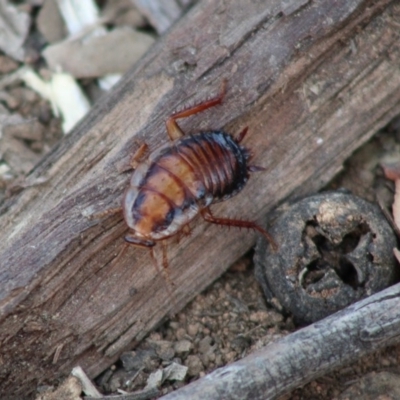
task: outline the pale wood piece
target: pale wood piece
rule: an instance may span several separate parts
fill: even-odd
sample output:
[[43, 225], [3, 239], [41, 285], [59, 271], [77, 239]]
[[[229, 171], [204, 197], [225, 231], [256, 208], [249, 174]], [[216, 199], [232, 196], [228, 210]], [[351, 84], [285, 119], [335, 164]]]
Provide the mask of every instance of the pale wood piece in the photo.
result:
[[256, 2], [229, 1], [229, 7], [211, 0], [203, 0], [164, 36], [113, 91], [94, 107], [89, 114], [29, 175], [24, 190], [4, 203], [0, 211], [0, 394], [14, 396], [31, 393], [39, 382], [50, 382], [68, 373], [78, 364], [92, 377], [114, 362], [123, 351], [133, 347], [172, 311], [183, 307], [253, 245], [255, 233], [223, 228], [197, 220], [190, 236], [169, 242], [169, 274], [174, 284], [175, 302], [171, 302], [162, 274], [157, 274], [148, 251], [125, 246], [123, 239], [126, 229], [121, 215], [108, 216], [104, 221], [93, 221], [88, 216], [119, 205], [130, 176], [120, 172], [143, 141], [152, 149], [168, 141], [164, 121], [173, 111], [217, 95], [222, 79], [229, 80], [223, 105], [181, 121], [181, 127], [187, 133], [222, 128], [235, 135], [248, 125], [249, 131], [243, 143], [254, 151], [254, 163], [266, 168], [265, 172], [254, 173], [245, 189], [235, 198], [211, 207], [216, 216], [260, 221], [267, 211], [288, 197], [307, 194], [321, 188], [340, 170], [345, 159], [400, 111], [399, 29], [400, 7], [396, 0], [347, 0], [310, 2], [303, 0]]
[[297, 387], [331, 372], [340, 365], [347, 364], [386, 346], [400, 342], [400, 283], [359, 302], [323, 320], [306, 327], [270, 344], [237, 362], [216, 370], [207, 376], [161, 398], [163, 400], [217, 400], [222, 399], [239, 400], [244, 399], [261, 400], [265, 399], [272, 400], [277, 399]]
[[174, 22], [176, 22], [190, 4], [194, 2], [193, 0], [186, 1], [172, 0], [131, 0], [136, 7], [150, 22], [152, 26], [156, 29], [159, 34], [163, 33], [172, 26]]

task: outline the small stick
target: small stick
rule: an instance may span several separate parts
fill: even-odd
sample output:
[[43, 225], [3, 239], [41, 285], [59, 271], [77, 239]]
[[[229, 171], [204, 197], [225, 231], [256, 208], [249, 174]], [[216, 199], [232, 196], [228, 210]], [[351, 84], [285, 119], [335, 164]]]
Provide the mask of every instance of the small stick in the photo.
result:
[[97, 389], [95, 386], [80, 366], [78, 366], [73, 368], [71, 374], [80, 380], [82, 386], [82, 390], [86, 395], [91, 396], [92, 399], [97, 398], [102, 398], [103, 396]]

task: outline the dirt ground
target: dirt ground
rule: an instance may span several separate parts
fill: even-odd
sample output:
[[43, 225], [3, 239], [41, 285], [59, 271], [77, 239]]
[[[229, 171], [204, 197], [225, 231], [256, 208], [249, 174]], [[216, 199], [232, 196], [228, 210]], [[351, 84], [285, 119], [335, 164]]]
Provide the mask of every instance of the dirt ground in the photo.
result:
[[[119, 361], [95, 380], [100, 392], [105, 394], [116, 393], [118, 389], [129, 392], [144, 389], [150, 376], [160, 369], [164, 369], [174, 363], [188, 368], [182, 373], [183, 380], [165, 380], [160, 387], [161, 394], [165, 394], [220, 367], [242, 358], [253, 351], [297, 329], [290, 316], [283, 316], [266, 304], [262, 291], [254, 276], [253, 250], [239, 260], [217, 281], [203, 293], [195, 298], [185, 309], [173, 317], [148, 336], [137, 348], [122, 355]], [[23, 187], [23, 177], [63, 136], [60, 119], [53, 116], [50, 104], [19, 81], [0, 89], [0, 108], [7, 117], [8, 124], [3, 124], [0, 140], [0, 201]], [[284, 397], [285, 400], [316, 399], [391, 399], [400, 398], [400, 345], [361, 359], [355, 363], [341, 368], [334, 373], [312, 382]], [[384, 179], [379, 164], [383, 161], [394, 157], [400, 146], [400, 123], [398, 118], [383, 131], [376, 134], [372, 140], [354, 154], [338, 177], [329, 185], [329, 189], [344, 187], [372, 202], [381, 191], [385, 190], [384, 199], [388, 205], [391, 187]], [[17, 70], [19, 64], [4, 54], [0, 56], [0, 73], [4, 75]], [[39, 393], [53, 388], [49, 387], [39, 387]]]

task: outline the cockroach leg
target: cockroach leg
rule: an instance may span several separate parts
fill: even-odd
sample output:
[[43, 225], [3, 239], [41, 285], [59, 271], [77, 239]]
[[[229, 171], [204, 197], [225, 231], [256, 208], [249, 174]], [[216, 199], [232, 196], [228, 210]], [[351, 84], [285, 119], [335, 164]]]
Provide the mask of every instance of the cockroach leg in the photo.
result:
[[248, 127], [245, 127], [238, 135], [236, 139], [235, 139], [237, 143], [241, 143], [244, 138], [246, 135], [248, 131]]
[[170, 292], [170, 295], [173, 296], [171, 289], [171, 288], [175, 286], [170, 277], [168, 265], [167, 250], [167, 245], [165, 241], [161, 241], [162, 255], [162, 263], [164, 275], [164, 277]]
[[117, 208], [113, 208], [107, 209], [101, 212], [93, 214], [87, 217], [91, 220], [96, 219], [103, 219], [108, 216], [120, 213], [122, 213], [122, 207], [115, 207]]
[[174, 140], [178, 139], [184, 135], [184, 133], [178, 125], [176, 121], [177, 116], [170, 116], [166, 121], [166, 127], [168, 135], [170, 139], [170, 140]]
[[120, 173], [124, 173], [128, 171], [135, 170], [138, 166], [143, 158], [145, 153], [148, 152], [148, 147], [146, 143], [142, 143], [135, 152], [131, 159], [130, 158], [129, 162], [125, 162], [117, 167], [118, 172]]
[[143, 248], [150, 248], [155, 246], [155, 242], [151, 240], [146, 240], [138, 238], [133, 235], [128, 233], [124, 238], [125, 241], [131, 245], [132, 245]]
[[172, 307], [174, 308], [176, 304], [176, 299], [173, 290], [174, 285], [170, 277], [168, 267], [167, 250], [167, 246], [165, 242], [161, 240], [162, 256], [162, 270], [161, 270], [154, 252], [155, 248], [153, 247], [150, 248], [150, 252], [152, 260], [158, 274], [162, 274], [166, 287], [168, 293], [174, 306]]
[[253, 165], [249, 165], [247, 168], [248, 171], [251, 172], [257, 172], [266, 171], [266, 168], [259, 166]]
[[150, 254], [154, 267], [155, 265], [156, 273], [159, 274], [161, 273], [156, 257], [155, 253], [155, 249], [154, 247], [150, 247]]
[[185, 236], [190, 236], [191, 232], [191, 229], [188, 223], [186, 226], [185, 224], [182, 228], [182, 234]]
[[199, 103], [184, 110], [173, 113], [166, 121], [166, 126], [168, 135], [171, 140], [175, 140], [180, 138], [180, 137], [184, 136], [184, 133], [179, 126], [176, 121], [178, 119], [188, 117], [203, 111], [207, 109], [222, 103], [226, 90], [226, 80], [223, 80], [220, 94], [216, 97]]
[[388, 222], [391, 226], [398, 239], [400, 240], [400, 229], [396, 224], [392, 215], [386, 208], [383, 203], [383, 202], [379, 195], [377, 199], [378, 203], [378, 204], [383, 214]]
[[184, 237], [186, 237], [190, 236], [191, 231], [189, 225], [188, 223], [188, 225], [184, 225], [178, 233], [177, 231], [177, 237], [176, 235], [177, 241], [178, 245]]
[[144, 157], [142, 156], [148, 151], [148, 147], [146, 143], [142, 143], [138, 149], [137, 149], [132, 158], [130, 164], [131, 168], [135, 170], [140, 162], [140, 159]]
[[274, 251], [277, 251], [278, 247], [271, 235], [265, 230], [254, 222], [250, 221], [214, 217], [210, 210], [208, 206], [201, 211], [201, 214], [205, 221], [216, 224], [221, 225], [237, 227], [242, 228], [252, 229], [257, 231], [261, 233], [268, 241], [271, 245]]

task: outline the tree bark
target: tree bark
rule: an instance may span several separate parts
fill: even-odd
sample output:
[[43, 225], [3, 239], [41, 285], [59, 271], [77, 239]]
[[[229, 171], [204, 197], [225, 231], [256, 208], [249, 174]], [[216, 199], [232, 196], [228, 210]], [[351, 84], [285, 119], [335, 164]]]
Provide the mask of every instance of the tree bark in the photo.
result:
[[121, 172], [143, 140], [152, 149], [168, 141], [163, 122], [175, 110], [218, 93], [221, 81], [227, 78], [229, 87], [223, 105], [183, 121], [181, 125], [187, 133], [222, 128], [235, 135], [248, 125], [249, 133], [244, 145], [254, 150], [254, 164], [265, 166], [267, 172], [253, 174], [245, 189], [237, 197], [213, 207], [215, 215], [260, 220], [270, 209], [289, 197], [314, 192], [324, 185], [340, 170], [345, 159], [400, 111], [399, 29], [400, 7], [395, 0], [322, 0], [317, 3], [294, 0], [253, 1], [245, 6], [238, 0], [223, 3], [203, 0], [179, 21], [89, 114], [29, 175], [23, 192], [7, 200], [0, 210], [0, 346], [0, 392], [9, 395], [26, 394], [34, 390], [37, 382], [48, 382], [67, 373], [78, 363], [93, 377], [114, 362], [122, 351], [133, 347], [171, 312], [183, 307], [253, 245], [255, 234], [232, 229], [224, 233], [221, 228], [196, 220], [191, 235], [177, 242], [175, 237], [168, 242], [169, 270], [174, 293], [172, 302], [161, 274], [157, 274], [148, 251], [124, 247], [123, 236], [127, 229], [120, 215], [111, 216], [100, 222], [91, 220], [87, 216], [119, 205], [130, 175]]
[[398, 284], [365, 299], [335, 314], [272, 343], [237, 362], [218, 369], [207, 376], [161, 398], [163, 400], [178, 400], [189, 399], [193, 400], [244, 399], [277, 399], [297, 387], [331, 372], [340, 365], [349, 363], [386, 346], [400, 342], [400, 285]]

